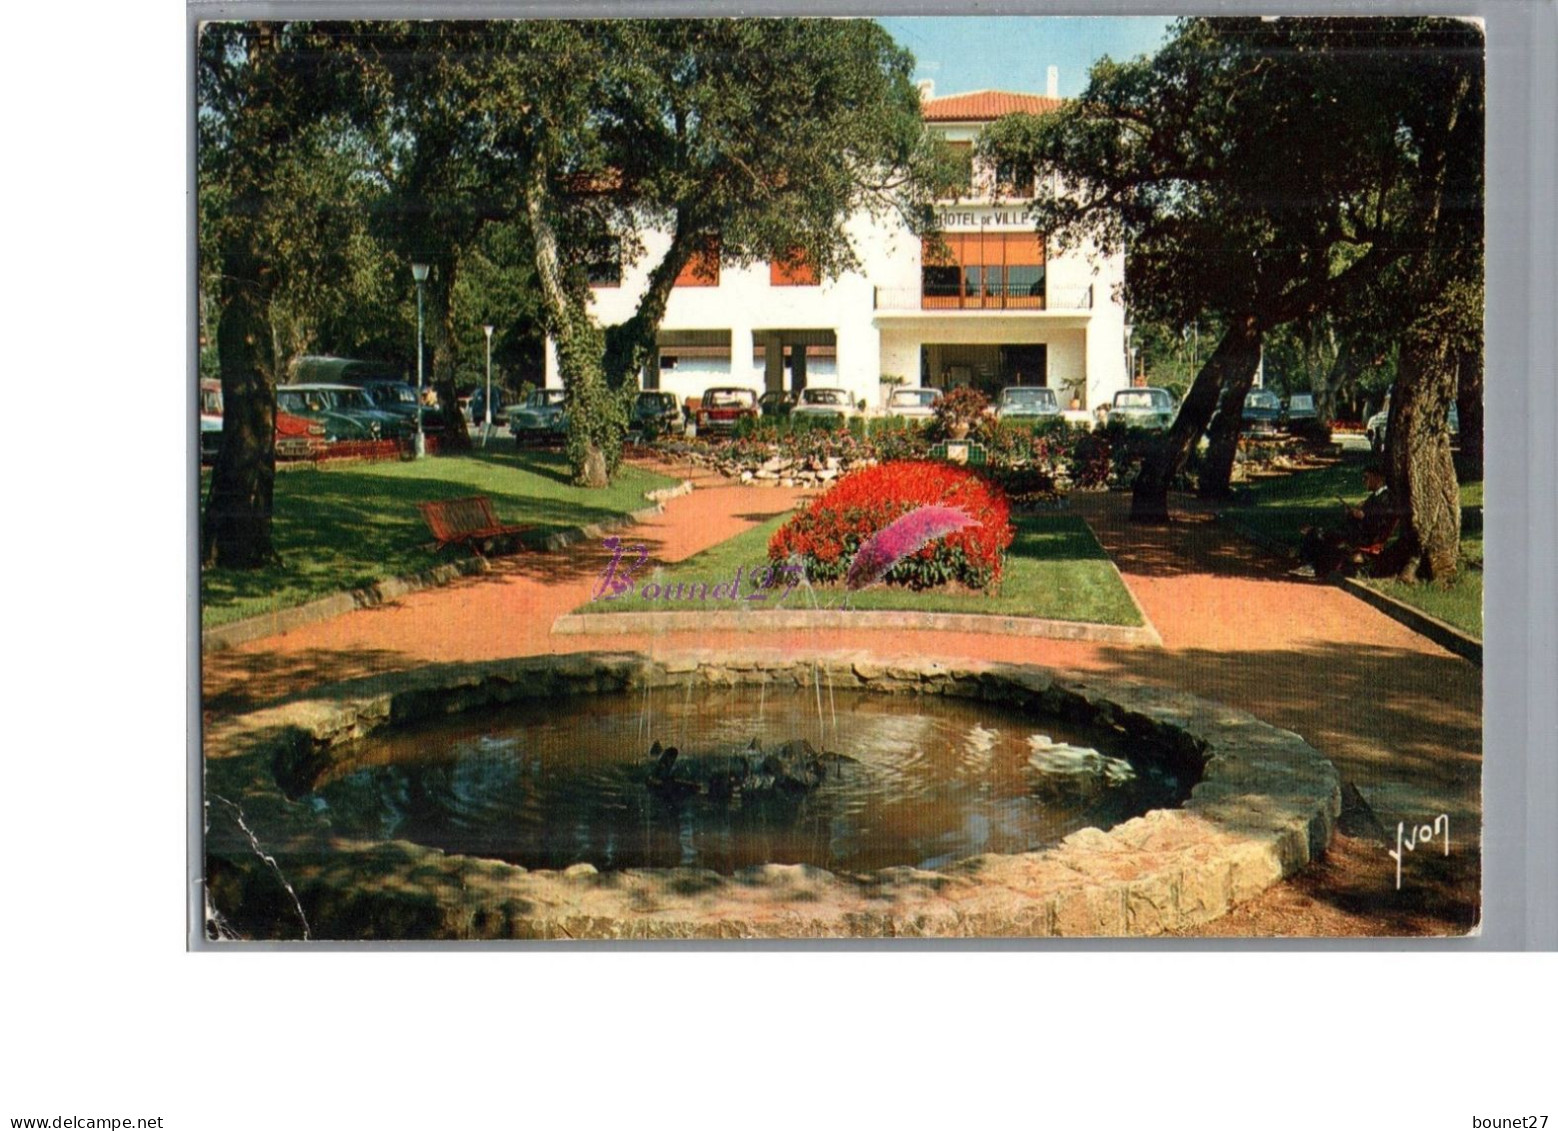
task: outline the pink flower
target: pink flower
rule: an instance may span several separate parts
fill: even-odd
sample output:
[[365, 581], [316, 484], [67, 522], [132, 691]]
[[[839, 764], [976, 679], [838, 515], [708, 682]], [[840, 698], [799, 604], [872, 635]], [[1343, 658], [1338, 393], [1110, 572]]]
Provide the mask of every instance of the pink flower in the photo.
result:
[[875, 534], [860, 547], [851, 564], [846, 577], [846, 587], [851, 590], [861, 589], [880, 580], [899, 562], [937, 538], [975, 524], [976, 520], [959, 508], [935, 505], [928, 505], [909, 511]]

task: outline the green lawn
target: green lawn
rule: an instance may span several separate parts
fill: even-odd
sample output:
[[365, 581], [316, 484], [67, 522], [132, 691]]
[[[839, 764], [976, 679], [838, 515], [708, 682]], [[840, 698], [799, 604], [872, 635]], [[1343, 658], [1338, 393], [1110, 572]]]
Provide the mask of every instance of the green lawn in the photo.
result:
[[[1304, 525], [1340, 525], [1338, 495], [1356, 505], [1366, 494], [1362, 484], [1362, 460], [1352, 460], [1328, 467], [1298, 471], [1290, 475], [1261, 480], [1241, 490], [1234, 505], [1228, 508], [1229, 516], [1273, 540], [1297, 548]], [[1382, 579], [1364, 579], [1366, 584], [1480, 639], [1482, 635], [1482, 578], [1483, 548], [1482, 521], [1483, 483], [1479, 481], [1461, 484], [1462, 508], [1478, 508], [1463, 514], [1461, 547], [1464, 567], [1452, 586], [1410, 585]]]
[[[854, 609], [931, 611], [1025, 616], [1116, 625], [1141, 625], [1142, 619], [1112, 564], [1082, 519], [1068, 516], [1021, 516], [1014, 519], [1016, 535], [1008, 556], [998, 595], [952, 594], [879, 585], [850, 594], [839, 588], [795, 589], [779, 603], [786, 587], [782, 579], [769, 590], [765, 602], [741, 602], [748, 609], [774, 609], [837, 608], [846, 602]], [[739, 602], [733, 599], [645, 598], [641, 595], [645, 583], [690, 587], [706, 583], [711, 594], [716, 584], [732, 582], [741, 569], [741, 595], [759, 591], [751, 578], [767, 570], [766, 549], [770, 536], [785, 519], [783, 515], [751, 529], [685, 561], [638, 571], [633, 594], [610, 600], [592, 600], [575, 611], [585, 613], [736, 609]]]
[[557, 529], [601, 521], [646, 507], [645, 491], [675, 484], [673, 479], [625, 466], [608, 490], [592, 491], [570, 485], [564, 456], [554, 452], [519, 452], [509, 449], [413, 461], [367, 463], [331, 468], [299, 467], [278, 472], [274, 495], [274, 539], [283, 564], [259, 571], [205, 570], [202, 575], [202, 625], [208, 627], [300, 604], [319, 597], [419, 571], [451, 558], [453, 550], [438, 554], [430, 547], [430, 535], [416, 506], [418, 502], [480, 494], [489, 496], [499, 521]]

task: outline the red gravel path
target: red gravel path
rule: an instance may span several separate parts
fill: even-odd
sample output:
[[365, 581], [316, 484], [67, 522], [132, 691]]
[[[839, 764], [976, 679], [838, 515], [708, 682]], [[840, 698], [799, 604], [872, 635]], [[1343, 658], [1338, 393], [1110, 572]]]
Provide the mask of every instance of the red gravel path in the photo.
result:
[[[500, 560], [491, 573], [206, 657], [203, 680], [208, 714], [237, 711], [323, 683], [428, 663], [491, 659], [524, 654], [631, 649], [657, 653], [693, 648], [869, 649], [873, 652], [1019, 661], [1171, 684], [1242, 708], [1300, 734], [1335, 761], [1345, 780], [1357, 786], [1394, 842], [1396, 822], [1421, 823], [1448, 812], [1452, 831], [1452, 856], [1407, 855], [1402, 890], [1395, 891], [1395, 863], [1377, 838], [1341, 836], [1327, 861], [1218, 922], [1213, 933], [1267, 935], [1464, 933], [1475, 924], [1478, 900], [1480, 809], [1481, 671], [1336, 588], [1286, 578], [1287, 564], [1266, 556], [1192, 508], [1166, 529], [1126, 523], [1126, 495], [1073, 495], [1072, 509], [1087, 519], [1165, 643], [1162, 649], [960, 633], [837, 631], [769, 633], [674, 633], [655, 636], [551, 636], [551, 621], [588, 599], [607, 558], [598, 545]], [[742, 488], [704, 477], [695, 492], [667, 503], [665, 513], [626, 533], [658, 563], [675, 563], [793, 506], [800, 492], [778, 488]]]

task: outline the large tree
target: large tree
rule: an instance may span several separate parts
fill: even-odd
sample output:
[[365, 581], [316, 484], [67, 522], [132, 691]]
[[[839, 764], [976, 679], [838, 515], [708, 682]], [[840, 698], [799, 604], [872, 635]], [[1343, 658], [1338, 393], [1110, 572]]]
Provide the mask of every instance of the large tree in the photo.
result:
[[319, 197], [325, 179], [316, 166], [328, 150], [317, 134], [350, 78], [332, 62], [336, 57], [330, 35], [305, 24], [210, 23], [201, 28], [197, 61], [197, 165], [199, 181], [198, 224], [224, 400], [223, 440], [213, 470], [201, 531], [203, 560], [223, 567], [252, 568], [275, 561], [271, 522], [274, 469], [275, 388], [287, 357], [282, 319], [309, 301], [309, 280], [324, 277], [341, 249], [337, 231], [320, 232], [307, 218], [319, 214], [298, 202]]
[[[927, 228], [941, 164], [920, 116], [910, 57], [872, 22], [824, 20], [675, 20], [515, 25], [507, 60], [515, 94], [500, 143], [512, 154], [536, 256], [537, 276], [570, 399], [570, 457], [579, 481], [602, 485], [619, 458], [627, 399], [651, 356], [676, 277], [698, 256], [714, 257], [727, 266], [767, 260], [803, 261], [827, 277], [858, 264], [846, 223], [862, 211], [900, 215], [914, 231]], [[631, 318], [604, 328], [591, 316], [582, 267], [601, 239], [621, 239], [626, 259], [642, 253], [650, 230], [669, 238]]]
[[1004, 119], [986, 132], [985, 152], [1005, 164], [1058, 171], [1060, 180], [1044, 176], [1031, 207], [1038, 226], [1063, 245], [1087, 237], [1109, 250], [1128, 249], [1124, 300], [1139, 318], [1180, 326], [1211, 313], [1225, 330], [1195, 380], [1165, 441], [1146, 462], [1134, 486], [1132, 516], [1143, 521], [1166, 521], [1168, 490], [1198, 440], [1212, 427], [1201, 489], [1210, 496], [1226, 493], [1235, 455], [1243, 399], [1252, 384], [1266, 333], [1288, 322], [1305, 324], [1358, 297], [1421, 250], [1432, 207], [1423, 188], [1433, 178], [1424, 154], [1438, 143], [1413, 111], [1463, 62], [1465, 44], [1480, 41], [1476, 28], [1460, 22], [1434, 19], [1234, 19], [1182, 19], [1169, 43], [1153, 58], [1097, 65], [1084, 96], [1052, 115]]

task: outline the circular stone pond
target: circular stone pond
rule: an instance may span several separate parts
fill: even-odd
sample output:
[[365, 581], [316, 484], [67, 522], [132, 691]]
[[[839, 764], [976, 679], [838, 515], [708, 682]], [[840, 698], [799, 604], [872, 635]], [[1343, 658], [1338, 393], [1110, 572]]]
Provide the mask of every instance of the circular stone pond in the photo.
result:
[[586, 654], [423, 669], [312, 692], [309, 698], [228, 721], [206, 735], [206, 862], [211, 934], [218, 937], [366, 939], [653, 937], [801, 937], [1151, 934], [1195, 928], [1303, 866], [1327, 845], [1340, 799], [1335, 769], [1300, 739], [1233, 710], [1157, 687], [1064, 678], [1033, 666], [757, 653], [734, 655]]

